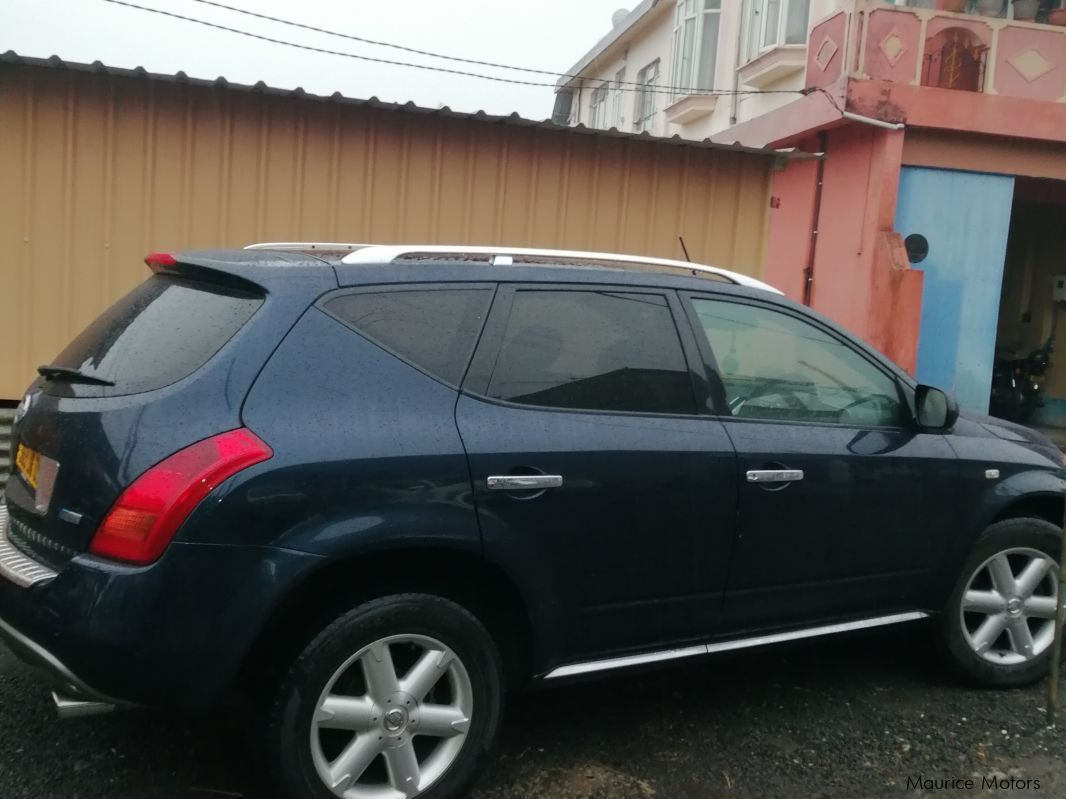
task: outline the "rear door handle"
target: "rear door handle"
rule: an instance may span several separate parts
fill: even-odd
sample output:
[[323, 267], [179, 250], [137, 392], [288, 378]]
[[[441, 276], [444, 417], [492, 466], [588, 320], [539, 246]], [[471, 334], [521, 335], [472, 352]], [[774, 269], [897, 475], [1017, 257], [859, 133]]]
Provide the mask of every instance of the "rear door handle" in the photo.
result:
[[794, 482], [803, 480], [804, 476], [803, 470], [793, 469], [781, 469], [779, 470], [751, 470], [747, 471], [746, 475], [748, 483], [771, 483]]
[[562, 486], [563, 480], [562, 475], [505, 475], [501, 476], [487, 476], [487, 488], [494, 490], [540, 490]]

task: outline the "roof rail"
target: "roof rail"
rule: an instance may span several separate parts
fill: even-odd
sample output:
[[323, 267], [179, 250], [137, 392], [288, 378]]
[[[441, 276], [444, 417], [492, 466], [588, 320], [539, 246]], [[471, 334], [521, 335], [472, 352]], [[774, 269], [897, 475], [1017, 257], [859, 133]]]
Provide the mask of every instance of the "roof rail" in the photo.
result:
[[359, 243], [310, 242], [266, 242], [247, 245], [243, 249], [250, 250], [290, 250], [305, 251], [320, 250], [333, 252], [342, 251], [354, 251], [374, 245]]
[[[758, 289], [778, 294], [783, 293], [770, 285], [749, 276], [712, 266], [668, 259], [620, 254], [563, 250], [484, 246], [445, 245], [353, 245], [353, 250], [341, 260], [345, 264], [374, 264], [389, 263], [406, 256], [431, 255], [454, 256], [469, 255], [490, 256], [493, 265], [504, 266], [512, 265], [515, 259], [531, 260], [539, 258], [579, 263], [583, 261], [604, 264], [617, 264], [654, 266], [682, 271], [707, 273], [741, 286]], [[269, 245], [254, 245], [258, 248], [264, 248]], [[316, 245], [324, 250], [325, 245]]]

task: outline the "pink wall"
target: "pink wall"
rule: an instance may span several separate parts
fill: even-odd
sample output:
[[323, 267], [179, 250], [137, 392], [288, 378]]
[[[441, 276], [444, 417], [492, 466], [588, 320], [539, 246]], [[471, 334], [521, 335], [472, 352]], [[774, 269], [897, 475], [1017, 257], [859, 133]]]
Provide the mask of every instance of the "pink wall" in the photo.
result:
[[920, 37], [921, 20], [908, 10], [876, 9], [869, 14], [864, 70], [867, 75], [890, 81], [909, 84], [914, 80], [917, 70], [916, 66], [922, 57]]
[[[798, 302], [803, 300], [804, 274], [808, 260], [814, 212], [818, 161], [791, 161], [785, 169], [774, 174], [766, 260], [762, 278], [782, 291], [790, 298]], [[813, 146], [801, 145], [801, 149], [810, 150], [816, 148], [816, 141]]]
[[1066, 37], [1059, 29], [1039, 30], [1024, 28], [1006, 28], [1001, 31], [996, 52], [995, 90], [1000, 94], [1051, 101], [1061, 100], [1066, 89]]
[[[900, 236], [893, 230], [904, 133], [857, 125], [849, 125], [829, 131], [819, 237], [812, 290], [812, 307], [853, 331], [912, 373], [916, 364], [921, 302], [922, 273], [909, 267]], [[771, 218], [771, 254], [784, 243], [772, 243], [777, 234], [773, 229], [777, 219]]]
[[848, 15], [842, 11], [835, 15], [821, 22], [811, 30], [809, 41], [806, 72], [806, 86], [811, 87], [828, 87], [841, 79], [844, 69], [844, 61], [847, 53], [846, 42]]

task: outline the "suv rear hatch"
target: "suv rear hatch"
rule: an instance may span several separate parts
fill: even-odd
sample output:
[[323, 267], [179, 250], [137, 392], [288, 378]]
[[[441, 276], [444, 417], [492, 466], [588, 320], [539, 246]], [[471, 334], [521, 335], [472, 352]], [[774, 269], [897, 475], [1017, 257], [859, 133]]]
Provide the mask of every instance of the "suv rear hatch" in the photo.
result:
[[[251, 259], [238, 252], [227, 258], [218, 254], [163, 259], [152, 267], [156, 273], [116, 303], [43, 368], [21, 403], [12, 434], [13, 473], [7, 487], [10, 539], [18, 549], [56, 570], [87, 549], [99, 524], [123, 490], [148, 468], [191, 443], [240, 426], [241, 404], [260, 367], [313, 298], [336, 284], [330, 267], [307, 267], [319, 279], [286, 281], [285, 290], [274, 283], [292, 270], [264, 270], [246, 263]], [[276, 253], [255, 255], [256, 262], [279, 257]]]

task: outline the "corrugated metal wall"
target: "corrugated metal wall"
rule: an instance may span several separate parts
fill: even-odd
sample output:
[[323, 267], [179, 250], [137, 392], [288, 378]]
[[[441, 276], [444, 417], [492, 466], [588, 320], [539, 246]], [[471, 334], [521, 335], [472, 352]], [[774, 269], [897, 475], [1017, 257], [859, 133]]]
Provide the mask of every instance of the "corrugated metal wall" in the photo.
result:
[[691, 257], [757, 275], [763, 262], [772, 157], [533, 128], [234, 89], [24, 65], [0, 65], [0, 353], [0, 399], [19, 398], [39, 363], [46, 362], [107, 305], [148, 274], [141, 259], [150, 250], [244, 245], [263, 240], [301, 240], [497, 244], [605, 250], [681, 258], [678, 236], [683, 235]]

